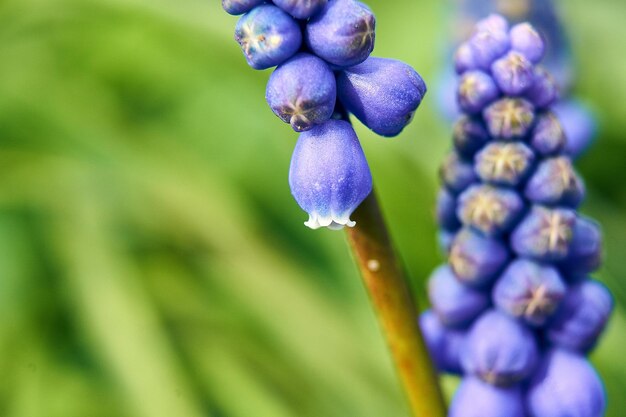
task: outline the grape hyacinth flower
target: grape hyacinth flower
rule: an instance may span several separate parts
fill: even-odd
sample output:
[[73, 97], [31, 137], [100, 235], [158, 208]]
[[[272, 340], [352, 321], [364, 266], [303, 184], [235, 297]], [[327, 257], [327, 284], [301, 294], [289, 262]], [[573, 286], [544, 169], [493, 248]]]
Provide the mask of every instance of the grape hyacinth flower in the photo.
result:
[[374, 48], [375, 38], [375, 17], [371, 10], [364, 4], [355, 0], [330, 0], [319, 13], [313, 16], [306, 26], [305, 33], [306, 42], [311, 51], [328, 62], [338, 67], [345, 68], [353, 66], [365, 61]]
[[443, 265], [435, 270], [428, 281], [428, 288], [429, 298], [434, 311], [442, 323], [450, 327], [462, 327], [470, 323], [483, 312], [487, 309], [490, 304], [489, 296], [483, 292], [475, 290], [464, 285], [457, 280], [448, 265]]
[[600, 378], [589, 362], [583, 357], [578, 354], [559, 349], [553, 349], [545, 355], [541, 364], [530, 383], [527, 395], [527, 408], [531, 417], [561, 417], [565, 416], [588, 417], [603, 417], [606, 406], [605, 392]]
[[507, 387], [498, 387], [483, 381], [475, 377], [467, 376], [463, 379], [452, 401], [448, 417], [526, 417], [523, 399], [522, 390], [519, 386]]
[[600, 282], [591, 279], [587, 279], [572, 287], [568, 292], [557, 313], [547, 327], [546, 336], [551, 344], [582, 353], [586, 353], [595, 346], [606, 325], [614, 307], [613, 299], [608, 289]]
[[[400, 61], [370, 56], [375, 42], [375, 16], [369, 7], [357, 0], [278, 0], [271, 2], [252, 0], [221, 0], [224, 11], [235, 15], [242, 14], [235, 28], [235, 39], [240, 45], [248, 64], [257, 70], [277, 66], [267, 83], [266, 100], [272, 111], [285, 123], [289, 123], [294, 131], [302, 133], [293, 155], [290, 172], [291, 191], [297, 202], [310, 215], [306, 225], [312, 228], [327, 227], [333, 229], [356, 225], [349, 216], [371, 192], [373, 180], [356, 134], [349, 124], [349, 114], [353, 115], [374, 132], [387, 137], [398, 135], [411, 121], [427, 90], [425, 82], [413, 68]], [[456, 194], [465, 187], [462, 176], [472, 172], [471, 164], [465, 173], [461, 165], [456, 175], [452, 166], [450, 176], [459, 175]]]
[[426, 85], [420, 75], [408, 65], [400, 61], [375, 57], [370, 57], [362, 63], [342, 71], [337, 78], [338, 96], [345, 108], [365, 125], [376, 133], [382, 136], [397, 136], [412, 119], [426, 92]]
[[480, 316], [469, 330], [461, 357], [461, 363], [466, 374], [477, 376], [486, 382], [499, 386], [510, 386], [525, 379], [533, 373], [538, 361], [539, 353], [535, 336], [530, 329], [515, 319], [504, 313], [495, 310], [491, 310]]
[[515, 317], [521, 318], [531, 325], [538, 326], [544, 325], [556, 310], [567, 291], [566, 285], [557, 270], [553, 266], [544, 265], [525, 259], [517, 259], [510, 264], [498, 280], [493, 291], [494, 303], [502, 310]]
[[281, 64], [296, 53], [302, 44], [302, 35], [298, 23], [290, 16], [278, 7], [267, 4], [263, 4], [254, 8], [239, 19], [235, 31], [235, 39], [240, 45], [248, 64], [255, 69], [266, 69]]
[[435, 363], [436, 368], [440, 371], [452, 374], [462, 374], [460, 359], [464, 346], [465, 338], [465, 331], [460, 329], [453, 329], [445, 327], [437, 315], [432, 310], [427, 310], [420, 315], [419, 322], [420, 328], [423, 334], [429, 352]]
[[293, 156], [289, 173], [289, 183], [294, 197], [298, 203], [311, 216], [305, 224], [312, 229], [327, 227], [331, 229], [340, 229], [344, 226], [354, 226], [354, 222], [350, 220], [350, 215], [363, 200], [370, 194], [372, 187], [371, 173], [355, 132], [348, 122], [340, 120], [330, 120], [300, 134]]
[[[459, 357], [463, 380], [451, 404], [450, 417], [603, 417], [606, 399], [601, 380], [584, 356], [597, 344], [613, 309], [613, 301], [608, 288], [588, 276], [600, 266], [602, 258], [602, 237], [599, 225], [576, 211], [586, 195], [583, 180], [574, 168], [565, 124], [555, 109], [556, 84], [541, 60], [547, 50], [543, 38], [532, 25], [521, 22], [509, 29], [501, 17], [491, 16], [479, 23], [471, 40], [461, 44], [456, 55], [455, 68], [459, 75], [459, 91], [470, 91], [466, 81], [480, 73], [480, 86], [495, 86], [497, 93], [485, 99], [474, 91], [471, 102], [461, 93], [458, 97], [461, 114], [453, 130], [453, 149], [441, 164], [440, 177], [443, 186], [437, 201], [437, 220], [448, 263], [435, 269], [429, 283], [429, 293], [432, 309], [422, 321], [426, 340], [440, 371], [454, 374], [458, 371], [442, 359], [448, 332], [463, 335]], [[483, 304], [480, 294], [487, 295], [492, 303]]]
[[290, 124], [295, 131], [300, 132], [310, 129], [315, 125], [329, 120], [334, 112], [337, 94], [335, 77], [332, 71], [324, 61], [312, 55], [300, 53], [278, 67], [271, 75], [267, 85], [266, 94], [266, 99], [273, 112], [285, 122]]

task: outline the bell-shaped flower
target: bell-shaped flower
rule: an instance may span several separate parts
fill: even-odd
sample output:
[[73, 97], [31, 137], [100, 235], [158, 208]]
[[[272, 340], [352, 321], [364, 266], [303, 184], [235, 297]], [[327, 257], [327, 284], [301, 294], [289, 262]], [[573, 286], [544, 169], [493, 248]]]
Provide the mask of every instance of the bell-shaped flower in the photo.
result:
[[372, 189], [372, 177], [364, 154], [356, 134], [350, 124], [345, 121], [332, 119], [305, 132], [301, 133], [295, 148], [290, 167], [289, 182], [292, 193], [299, 206], [309, 214], [309, 220], [304, 224], [313, 229], [327, 227], [331, 229], [340, 229], [346, 226], [353, 227], [356, 223], [350, 219], [350, 215], [370, 193]]

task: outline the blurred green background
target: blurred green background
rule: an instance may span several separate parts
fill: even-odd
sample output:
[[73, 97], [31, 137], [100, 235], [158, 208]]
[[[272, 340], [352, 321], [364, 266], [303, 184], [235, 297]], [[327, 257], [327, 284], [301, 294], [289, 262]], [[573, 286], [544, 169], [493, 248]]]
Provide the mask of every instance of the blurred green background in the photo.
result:
[[[0, 417], [288, 417], [401, 417], [407, 414], [387, 353], [341, 232], [310, 231], [301, 224], [307, 218], [290, 196], [286, 175], [296, 135], [270, 112], [264, 101], [264, 85], [269, 73], [249, 70], [232, 36], [235, 18], [223, 13], [218, 0], [0, 0]], [[599, 276], [612, 289], [619, 304], [607, 334], [592, 357], [607, 384], [611, 417], [623, 417], [626, 406], [626, 331], [626, 134], [626, 53], [626, 2], [569, 0], [561, 4], [579, 64], [578, 94], [595, 105], [602, 130], [596, 145], [578, 164], [590, 191], [582, 211], [604, 223], [607, 261]], [[412, 125], [396, 140], [384, 140], [357, 126], [399, 251], [412, 278], [415, 295], [424, 303], [424, 279], [442, 259], [436, 248], [433, 212], [437, 165], [449, 145], [450, 127], [437, 116], [433, 91], [443, 44], [446, 9], [441, 1], [368, 0], [378, 19], [376, 54], [409, 61], [430, 83], [431, 91]]]

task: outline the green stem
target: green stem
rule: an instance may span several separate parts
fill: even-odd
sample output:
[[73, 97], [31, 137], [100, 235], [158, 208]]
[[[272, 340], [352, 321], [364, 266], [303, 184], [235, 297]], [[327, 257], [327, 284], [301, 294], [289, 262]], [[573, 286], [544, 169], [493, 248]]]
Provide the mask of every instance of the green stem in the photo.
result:
[[398, 262], [374, 192], [352, 214], [357, 226], [348, 230], [348, 237], [362, 275], [363, 280], [391, 352], [396, 368], [414, 417], [446, 417], [446, 410], [438, 378], [418, 326], [418, 316], [415, 304], [411, 295], [406, 277]]

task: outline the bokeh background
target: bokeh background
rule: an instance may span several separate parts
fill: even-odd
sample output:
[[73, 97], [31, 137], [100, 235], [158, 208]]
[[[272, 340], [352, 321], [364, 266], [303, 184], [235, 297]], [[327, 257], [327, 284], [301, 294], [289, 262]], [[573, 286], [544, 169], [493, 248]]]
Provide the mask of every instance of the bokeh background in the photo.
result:
[[[264, 101], [264, 85], [269, 73], [249, 70], [232, 36], [236, 19], [224, 13], [218, 0], [0, 0], [0, 417], [346, 417], [407, 416], [390, 361], [342, 233], [309, 230], [302, 225], [306, 217], [290, 196], [286, 175], [296, 135], [270, 112]], [[606, 241], [606, 264], [598, 275], [612, 290], [619, 304], [607, 333], [592, 358], [607, 384], [610, 417], [624, 417], [626, 376], [626, 71], [626, 3], [622, 0], [567, 0], [560, 3], [578, 64], [577, 94], [593, 105], [602, 128], [595, 147], [577, 163], [590, 191], [582, 212], [603, 222]], [[438, 116], [433, 93], [446, 37], [447, 5], [442, 1], [368, 0], [378, 18], [376, 55], [399, 58], [418, 68], [432, 89], [412, 125], [398, 139], [381, 139], [357, 125], [398, 250], [411, 277], [415, 294], [424, 309], [424, 280], [442, 258], [436, 247], [433, 214], [437, 165], [449, 146], [450, 126]]]

